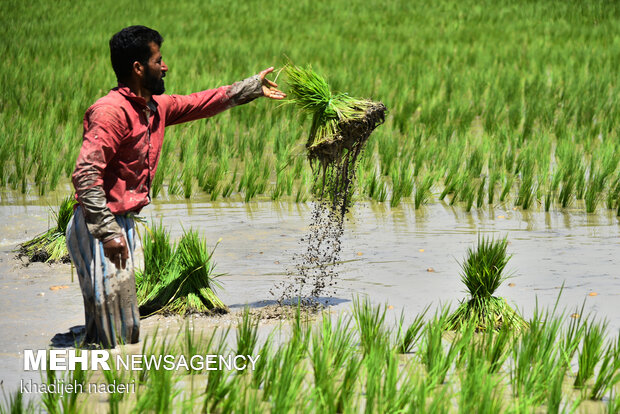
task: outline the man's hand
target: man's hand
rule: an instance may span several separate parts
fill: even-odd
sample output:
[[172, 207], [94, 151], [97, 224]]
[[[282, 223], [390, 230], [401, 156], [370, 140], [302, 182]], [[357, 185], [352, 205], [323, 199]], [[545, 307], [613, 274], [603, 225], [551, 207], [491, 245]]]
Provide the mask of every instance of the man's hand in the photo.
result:
[[266, 79], [266, 75], [272, 72], [275, 69], [272, 67], [264, 70], [259, 73], [262, 85], [263, 95], [268, 98], [273, 99], [280, 100], [285, 98], [286, 94], [279, 90], [276, 83]]
[[127, 260], [129, 254], [127, 245], [124, 237], [121, 235], [107, 241], [103, 244], [104, 254], [108, 259], [114, 263], [117, 269], [125, 269]]

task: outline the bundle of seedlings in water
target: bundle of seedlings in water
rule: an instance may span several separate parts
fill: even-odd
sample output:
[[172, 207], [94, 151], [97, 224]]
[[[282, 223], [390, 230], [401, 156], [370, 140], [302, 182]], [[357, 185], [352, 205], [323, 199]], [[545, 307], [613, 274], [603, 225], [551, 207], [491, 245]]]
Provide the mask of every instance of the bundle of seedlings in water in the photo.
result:
[[19, 254], [27, 257], [32, 262], [58, 262], [67, 263], [70, 261], [68, 251], [66, 245], [66, 239], [65, 235], [67, 226], [73, 214], [73, 209], [76, 203], [74, 195], [63, 198], [57, 213], [52, 211], [56, 225], [52, 228], [19, 246]]
[[214, 273], [215, 265], [212, 258], [215, 248], [209, 252], [205, 240], [200, 238], [197, 231], [186, 231], [177, 245], [171, 244], [169, 234], [160, 224], [149, 230], [144, 242], [144, 270], [136, 275], [138, 301], [140, 305], [140, 315], [146, 316], [156, 313], [186, 315], [196, 313], [207, 314], [228, 312], [228, 308], [215, 294], [214, 289], [221, 287], [215, 279], [219, 275]]
[[471, 298], [462, 302], [455, 312], [448, 319], [446, 324], [448, 330], [456, 330], [471, 320], [477, 321], [478, 331], [486, 331], [488, 328], [498, 330], [504, 326], [517, 330], [517, 331], [527, 326], [522, 317], [508, 304], [504, 298], [493, 296], [496, 290], [507, 277], [503, 272], [511, 256], [506, 254], [507, 239], [493, 240], [479, 237], [476, 250], [469, 248], [465, 262], [461, 265], [462, 269], [461, 279], [466, 286]]
[[319, 199], [323, 199], [326, 187], [334, 206], [339, 206], [343, 214], [346, 210], [354, 190], [353, 184], [356, 162], [370, 135], [376, 127], [384, 122], [386, 109], [383, 103], [354, 98], [345, 93], [333, 93], [325, 79], [308, 67], [303, 69], [290, 63], [285, 67], [291, 100], [312, 117], [311, 129], [306, 145], [309, 160], [315, 175], [314, 191], [319, 195]]

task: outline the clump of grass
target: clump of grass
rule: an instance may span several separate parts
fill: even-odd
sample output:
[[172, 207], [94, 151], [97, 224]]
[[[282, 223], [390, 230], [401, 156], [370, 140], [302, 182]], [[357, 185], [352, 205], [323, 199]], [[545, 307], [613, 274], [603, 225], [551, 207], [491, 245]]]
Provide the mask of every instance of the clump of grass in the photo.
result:
[[192, 230], [185, 232], [177, 246], [170, 245], [169, 236], [163, 227], [159, 226], [150, 231], [146, 239], [144, 251], [145, 270], [136, 277], [138, 297], [142, 315], [158, 312], [170, 313], [184, 315], [190, 313], [224, 313], [228, 311], [227, 306], [215, 295], [214, 288], [220, 287], [215, 279], [218, 275], [214, 273], [215, 264], [211, 258], [216, 246], [209, 252], [205, 240], [200, 238], [197, 232]]
[[66, 236], [65, 238], [66, 229], [73, 214], [73, 209], [76, 203], [75, 197], [72, 195], [63, 199], [59, 207], [58, 212], [52, 212], [56, 225], [52, 228], [19, 246], [19, 254], [25, 256], [32, 262], [58, 262], [67, 263], [70, 261], [68, 251], [66, 245]]
[[508, 304], [505, 299], [492, 295], [507, 277], [503, 272], [511, 256], [506, 254], [507, 239], [495, 240], [479, 237], [476, 249], [468, 249], [467, 258], [461, 266], [462, 270], [461, 279], [466, 286], [471, 298], [461, 303], [457, 309], [447, 320], [447, 329], [458, 329], [469, 320], [477, 321], [479, 330], [483, 331], [489, 328], [494, 329], [499, 329], [505, 324], [517, 330], [526, 326], [525, 321]]

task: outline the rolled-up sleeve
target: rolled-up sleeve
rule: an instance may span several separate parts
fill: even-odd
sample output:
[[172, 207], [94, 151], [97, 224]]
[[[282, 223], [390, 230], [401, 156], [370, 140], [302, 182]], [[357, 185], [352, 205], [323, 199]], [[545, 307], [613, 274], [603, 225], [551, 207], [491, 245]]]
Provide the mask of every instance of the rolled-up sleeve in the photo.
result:
[[119, 149], [124, 132], [121, 126], [119, 110], [111, 105], [102, 105], [90, 108], [85, 115], [83, 141], [72, 178], [78, 199], [84, 210], [87, 227], [92, 235], [104, 242], [122, 233], [121, 229], [116, 222], [114, 216], [107, 206], [107, 201], [103, 186], [103, 177], [105, 169]]

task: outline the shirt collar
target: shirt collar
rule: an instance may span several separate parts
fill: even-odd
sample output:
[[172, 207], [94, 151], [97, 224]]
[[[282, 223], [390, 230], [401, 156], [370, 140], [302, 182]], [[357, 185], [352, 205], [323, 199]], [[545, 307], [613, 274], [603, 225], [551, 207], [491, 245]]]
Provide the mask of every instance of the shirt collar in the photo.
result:
[[119, 83], [117, 87], [113, 89], [118, 91], [118, 92], [129, 100], [138, 104], [143, 107], [148, 107], [152, 112], [157, 112], [157, 107], [158, 105], [153, 95], [150, 101], [147, 103], [145, 99], [136, 95], [132, 92], [130, 88], [121, 83]]

